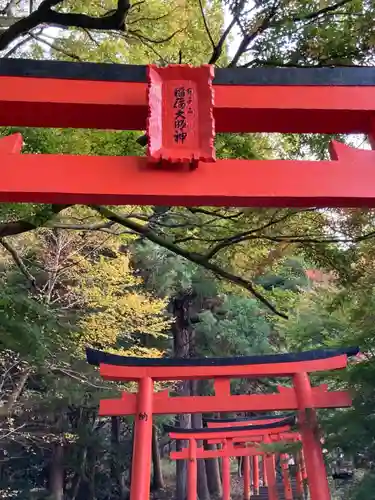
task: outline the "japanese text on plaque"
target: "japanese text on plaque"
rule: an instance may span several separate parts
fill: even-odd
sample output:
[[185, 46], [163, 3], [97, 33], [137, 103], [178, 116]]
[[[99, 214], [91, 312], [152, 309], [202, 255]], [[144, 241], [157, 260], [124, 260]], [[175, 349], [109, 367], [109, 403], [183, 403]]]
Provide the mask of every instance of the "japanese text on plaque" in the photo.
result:
[[193, 91], [190, 87], [186, 89], [183, 85], [174, 89], [174, 103], [173, 108], [175, 109], [174, 122], [174, 141], [182, 145], [188, 136], [188, 122], [187, 115], [194, 113], [192, 108], [193, 98]]

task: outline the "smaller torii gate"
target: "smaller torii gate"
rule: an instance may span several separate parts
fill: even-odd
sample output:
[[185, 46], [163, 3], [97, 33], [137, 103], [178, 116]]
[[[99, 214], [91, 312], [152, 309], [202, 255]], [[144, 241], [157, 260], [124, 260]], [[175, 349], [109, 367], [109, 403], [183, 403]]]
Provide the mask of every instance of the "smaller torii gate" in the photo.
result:
[[[275, 454], [262, 450], [261, 443], [268, 444], [272, 442], [271, 436], [278, 439], [280, 435], [291, 431], [291, 427], [296, 422], [294, 417], [279, 419], [274, 422], [241, 426], [229, 426], [209, 428], [183, 429], [179, 427], [164, 426], [164, 430], [169, 433], [170, 438], [178, 440], [186, 440], [189, 445], [180, 451], [172, 452], [169, 457], [176, 460], [188, 460], [188, 487], [187, 496], [188, 500], [196, 500], [197, 488], [197, 459], [204, 459], [221, 457], [222, 463], [223, 500], [230, 500], [231, 487], [230, 476], [230, 457], [246, 457], [248, 466], [244, 474], [244, 500], [250, 500], [250, 468], [249, 457], [257, 458], [263, 456], [268, 483], [268, 490], [269, 500], [278, 500], [275, 470], [276, 466], [275, 459]], [[285, 496], [286, 500], [293, 500], [287, 461], [283, 456], [282, 468]], [[206, 440], [210, 443], [219, 441], [222, 445], [221, 449], [213, 450], [206, 450], [196, 445], [198, 440]], [[259, 490], [259, 476], [256, 481], [255, 488]]]
[[[99, 416], [120, 416], [131, 415], [135, 416], [135, 427], [130, 500], [148, 500], [150, 495], [151, 450], [152, 426], [153, 414], [162, 414], [236, 412], [299, 411], [299, 423], [309, 482], [311, 500], [330, 500], [330, 494], [321, 447], [317, 432], [315, 408], [335, 408], [352, 406], [350, 395], [345, 391], [329, 391], [326, 385], [311, 387], [309, 373], [323, 371], [343, 369], [347, 366], [347, 358], [358, 353], [358, 348], [344, 348], [346, 349], [318, 350], [297, 353], [234, 357], [229, 358], [177, 359], [155, 358], [148, 359], [120, 356], [87, 348], [87, 359], [90, 364], [100, 365], [100, 373], [104, 379], [116, 381], [138, 381], [138, 393], [124, 392], [121, 398], [100, 401]], [[205, 396], [171, 397], [167, 391], [154, 392], [154, 381], [173, 380], [198, 380], [200, 379], [214, 379], [215, 396]], [[292, 378], [293, 387], [279, 387], [277, 394], [232, 395], [230, 391], [230, 379], [235, 378]]]
[[[279, 423], [293, 416], [291, 415], [259, 415], [254, 417], [218, 419], [205, 418], [203, 422], [209, 428], [223, 428], [238, 427], [247, 425], [252, 427], [256, 425]], [[250, 467], [250, 457], [244, 455], [243, 460], [244, 494], [244, 499], [247, 500], [249, 498], [250, 484], [248, 486], [247, 482], [250, 475], [250, 469], [252, 471], [253, 486], [256, 494], [259, 494], [259, 456], [252, 456], [252, 463]], [[284, 438], [285, 440], [290, 439], [294, 439], [290, 436], [296, 437], [301, 435], [294, 433], [289, 433], [290, 438]], [[266, 478], [266, 471], [264, 466], [264, 462], [262, 462], [263, 468], [263, 482]], [[271, 439], [277, 438], [280, 439], [280, 433], [276, 437], [273, 433], [269, 435]], [[236, 444], [237, 440], [232, 442]]]
[[[206, 418], [202, 421], [207, 427], [215, 429], [219, 428], [261, 425], [263, 423], [279, 423], [288, 418], [294, 418], [293, 415], [259, 415], [252, 417], [243, 417], [220, 419], [222, 418]], [[247, 479], [251, 468], [254, 494], [259, 494], [260, 477], [259, 464], [259, 456], [255, 455], [252, 458], [252, 463], [250, 468], [250, 457], [243, 456], [244, 500], [250, 499], [250, 485], [247, 484]], [[304, 462], [303, 451], [299, 450], [294, 457], [296, 469], [295, 471], [296, 481], [296, 491], [298, 498], [302, 498], [304, 493], [304, 483], [307, 479], [306, 469]], [[280, 454], [285, 496], [287, 500], [289, 497], [290, 483], [288, 469], [287, 454]], [[284, 432], [277, 434], [269, 433], [270, 442], [277, 441], [301, 441], [301, 436], [299, 432]], [[267, 487], [267, 474], [264, 460], [262, 460], [262, 467], [263, 485]], [[259, 437], [254, 436], [251, 440], [252, 446], [257, 442], [263, 442]], [[233, 446], [243, 445], [239, 439], [233, 439]], [[220, 443], [220, 440], [214, 440], [210, 439], [208, 443]]]
[[[304, 498], [307, 482], [307, 473], [302, 449], [295, 454], [295, 468], [296, 492], [298, 496], [298, 500]], [[259, 458], [262, 458], [262, 472], [263, 486], [268, 487], [267, 476], [267, 472], [265, 466], [264, 456], [260, 455], [252, 456], [252, 467], [253, 489], [255, 494], [259, 494], [260, 482], [260, 467]], [[282, 441], [287, 442], [293, 442], [302, 440], [300, 433], [296, 432], [285, 432], [277, 435], [271, 434], [269, 444]], [[264, 443], [263, 439], [255, 436], [251, 438], [251, 442], [247, 442], [246, 446], [254, 445], [257, 443]], [[240, 447], [245, 445], [239, 438], [233, 438], [233, 443], [234, 447]], [[224, 440], [215, 439], [211, 439], [206, 441], [210, 444], [222, 444]], [[282, 464], [286, 469], [284, 460], [283, 462], [283, 454], [281, 454]], [[285, 487], [285, 478], [284, 471], [282, 471], [283, 475], [284, 485]], [[210, 455], [204, 458], [212, 458]], [[243, 489], [246, 491], [245, 484]], [[246, 458], [244, 456], [240, 458]]]

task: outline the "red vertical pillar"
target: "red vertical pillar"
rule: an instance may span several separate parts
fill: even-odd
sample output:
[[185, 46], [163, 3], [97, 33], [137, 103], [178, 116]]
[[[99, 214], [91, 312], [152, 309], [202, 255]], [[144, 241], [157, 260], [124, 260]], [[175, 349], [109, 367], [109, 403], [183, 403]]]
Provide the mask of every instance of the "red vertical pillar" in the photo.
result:
[[149, 377], [144, 377], [138, 381], [137, 408], [137, 413], [135, 416], [135, 422], [131, 480], [130, 500], [149, 500], [150, 494], [151, 461], [152, 441], [152, 428], [153, 396], [153, 380]]
[[254, 493], [255, 495], [259, 495], [259, 457], [257, 456], [253, 456], [252, 459], [253, 482]]
[[302, 449], [300, 452], [300, 464], [302, 476], [302, 478], [305, 482], [307, 479], [307, 474], [305, 462], [303, 451]]
[[[231, 479], [230, 474], [230, 457], [228, 456], [223, 456], [222, 459], [222, 480], [223, 500], [230, 500]], [[227, 448], [227, 440], [224, 441], [223, 449], [226, 450]]]
[[250, 500], [250, 457], [248, 456], [244, 456], [243, 459], [244, 459], [243, 478], [243, 499], [246, 500]]
[[266, 472], [268, 487], [268, 500], [278, 500], [277, 486], [276, 483], [275, 463], [275, 459], [274, 455], [265, 455], [265, 464]]
[[293, 500], [292, 490], [291, 485], [289, 471], [288, 459], [288, 455], [286, 454], [282, 454], [280, 458], [281, 458], [282, 475], [284, 488], [285, 500]]
[[263, 455], [262, 460], [262, 468], [263, 482], [263, 486], [268, 486], [267, 474], [265, 458], [265, 455]]
[[301, 457], [299, 453], [297, 453], [295, 463], [296, 461], [296, 491], [298, 500], [303, 499], [304, 494], [303, 479], [302, 470]]
[[315, 410], [313, 401], [312, 390], [309, 377], [307, 373], [296, 373], [293, 378], [299, 409], [299, 423], [301, 430], [302, 441], [310, 494], [311, 500], [330, 500], [331, 497], [328, 482], [321, 446], [318, 434], [318, 429]]
[[187, 500], [197, 500], [197, 443], [194, 438], [189, 440], [189, 458], [187, 468], [187, 483], [188, 481], [187, 490]]

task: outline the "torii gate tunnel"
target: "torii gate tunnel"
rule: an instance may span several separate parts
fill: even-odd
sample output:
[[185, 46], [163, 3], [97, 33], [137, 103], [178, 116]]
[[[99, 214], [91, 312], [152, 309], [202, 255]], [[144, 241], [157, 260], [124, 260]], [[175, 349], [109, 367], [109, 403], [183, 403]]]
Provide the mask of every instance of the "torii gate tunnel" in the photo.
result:
[[[250, 500], [250, 458], [252, 458], [252, 476], [255, 495], [259, 490], [259, 464], [258, 459], [262, 456], [263, 474], [263, 483], [266, 477], [269, 500], [278, 500], [275, 470], [275, 455], [262, 450], [258, 443], [270, 444], [276, 439], [299, 439], [299, 434], [290, 432], [291, 426], [296, 422], [294, 417], [283, 418], [267, 417], [267, 420], [258, 420], [254, 419], [250, 422], [239, 421], [210, 421], [208, 429], [184, 429], [176, 427], [164, 426], [172, 439], [188, 441], [188, 446], [179, 451], [170, 453], [171, 458], [177, 460], [188, 460], [188, 483], [187, 500], [196, 500], [197, 486], [197, 459], [221, 458], [222, 472], [223, 500], [230, 500], [231, 494], [230, 467], [230, 457], [242, 457], [244, 461], [243, 474], [243, 500]], [[293, 500], [289, 473], [285, 453], [282, 457], [282, 471], [283, 475], [285, 500]], [[221, 449], [211, 450], [206, 450], [201, 447], [197, 447], [197, 440], [205, 440], [209, 443], [221, 442]], [[299, 475], [297, 492], [302, 494], [302, 475]]]
[[[317, 423], [315, 409], [347, 407], [351, 405], [351, 398], [346, 391], [328, 391], [327, 385], [312, 387], [308, 373], [342, 369], [346, 368], [348, 356], [358, 354], [358, 348], [338, 350], [318, 350], [292, 354], [282, 354], [259, 356], [247, 356], [230, 358], [176, 359], [154, 358], [150, 359], [125, 357], [87, 348], [87, 359], [90, 364], [100, 366], [100, 374], [104, 379], [116, 381], [138, 381], [138, 393], [123, 393], [120, 399], [101, 400], [99, 416], [114, 416], [133, 415], [135, 419], [135, 429], [133, 453], [130, 500], [148, 500], [150, 493], [152, 418], [154, 414], [208, 413], [219, 412], [266, 412], [271, 410], [298, 411], [298, 421], [307, 473], [311, 500], [330, 500], [330, 494]], [[154, 392], [154, 381], [177, 380], [198, 380], [201, 379], [214, 379], [215, 396], [170, 397], [168, 391]], [[294, 387], [279, 387], [277, 394], [230, 395], [230, 378], [264, 378], [290, 378]], [[236, 431], [246, 436], [250, 433], [249, 428], [238, 427], [233, 429], [233, 439]]]
[[[295, 417], [290, 415], [260, 415], [246, 418], [214, 419], [208, 418], [204, 419], [204, 424], [210, 429], [217, 429], [229, 428], [233, 430], [246, 426], [253, 430], [255, 426], [262, 431], [257, 435], [253, 431], [250, 438], [227, 436], [225, 446], [228, 451], [235, 448], [233, 455], [242, 456], [243, 462], [243, 500], [250, 500], [250, 469], [252, 480], [254, 496], [259, 494], [260, 480], [259, 459], [262, 455], [262, 466], [263, 486], [267, 487], [269, 499], [277, 498], [274, 474], [275, 466], [275, 456], [271, 453], [266, 453], [259, 447], [260, 443], [270, 444], [276, 441], [296, 442], [301, 440], [301, 435], [297, 432], [281, 429], [280, 425], [290, 425], [295, 424]], [[296, 493], [298, 499], [303, 498], [304, 488], [304, 482], [307, 478], [304, 462], [303, 452], [299, 450], [294, 453]], [[280, 453], [285, 500], [293, 500], [293, 496], [289, 471], [288, 454]], [[222, 440], [215, 438], [206, 441], [211, 444], [218, 444]], [[271, 485], [267, 478], [267, 467], [271, 469]], [[252, 448], [252, 453], [247, 452], [250, 444]]]
[[[374, 131], [375, 95], [375, 68], [275, 69], [217, 69], [215, 76], [213, 67], [192, 68], [180, 65], [162, 68], [106, 64], [72, 63], [5, 59], [0, 64], [0, 126], [66, 127], [148, 131], [148, 155], [143, 157], [124, 157], [20, 154], [22, 143], [17, 136], [0, 141], [2, 180], [0, 184], [0, 202], [22, 202], [68, 204], [205, 205], [256, 207], [375, 207], [375, 152], [354, 149], [336, 142], [331, 145], [331, 161], [251, 160], [228, 159], [215, 161], [213, 141], [215, 132], [344, 133], [361, 133], [371, 135]], [[188, 162], [192, 168], [184, 168]]]

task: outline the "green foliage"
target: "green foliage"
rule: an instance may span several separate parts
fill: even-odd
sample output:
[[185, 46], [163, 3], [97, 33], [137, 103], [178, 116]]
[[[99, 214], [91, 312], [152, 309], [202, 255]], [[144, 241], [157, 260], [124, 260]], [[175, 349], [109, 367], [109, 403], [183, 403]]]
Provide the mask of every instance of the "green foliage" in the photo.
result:
[[65, 345], [68, 349], [68, 327], [61, 322], [55, 311], [33, 295], [28, 287], [13, 270], [6, 270], [1, 273], [0, 308], [0, 313], [1, 350], [16, 352], [23, 360], [43, 364], [51, 352], [55, 352], [57, 346]]
[[356, 500], [375, 500], [375, 474], [370, 473], [365, 475], [361, 482], [357, 485], [354, 493], [350, 497], [351, 499]]
[[301, 442], [297, 441], [298, 442], [277, 441], [279, 442], [267, 443], [260, 443], [260, 449], [266, 453], [281, 454], [287, 454], [294, 455], [300, 451], [302, 447]]
[[80, 280], [73, 290], [81, 299], [81, 303], [84, 313], [78, 323], [80, 341], [84, 346], [89, 345], [114, 348], [119, 345], [126, 349], [123, 354], [134, 355], [141, 351], [143, 356], [147, 355], [147, 350], [141, 350], [141, 340], [145, 341], [143, 337], [147, 335], [154, 337], [166, 337], [165, 333], [170, 325], [170, 321], [163, 315], [167, 304], [164, 300], [155, 298], [141, 290], [142, 279], [133, 276], [129, 267], [129, 258], [125, 255], [119, 255], [115, 258], [108, 258], [102, 257], [95, 263], [80, 258], [79, 264], [80, 272]]
[[271, 332], [271, 328], [260, 308], [256, 300], [231, 294], [223, 298], [223, 303], [217, 311], [206, 310], [199, 314], [199, 322], [196, 329], [200, 339], [199, 346], [199, 351], [201, 355], [213, 355], [222, 356], [225, 352], [225, 355], [246, 355], [266, 353], [270, 351], [269, 338]]
[[[315, 0], [301, 2], [297, 1], [284, 2], [280, 4], [266, 30], [257, 37], [252, 47], [252, 60], [259, 64], [264, 63], [275, 66], [322, 65], [339, 65], [364, 64], [370, 61], [374, 50], [374, 35], [371, 26], [374, 4], [369, 0], [355, 0], [342, 3], [340, 8], [328, 10], [317, 15], [320, 10], [341, 3]], [[256, 13], [252, 12], [248, 21], [252, 29], [259, 23], [272, 8], [274, 4], [271, 0], [259, 2]]]

